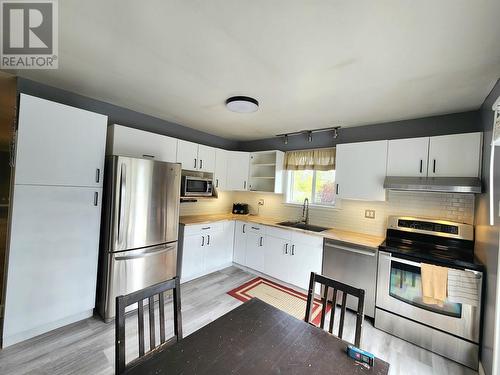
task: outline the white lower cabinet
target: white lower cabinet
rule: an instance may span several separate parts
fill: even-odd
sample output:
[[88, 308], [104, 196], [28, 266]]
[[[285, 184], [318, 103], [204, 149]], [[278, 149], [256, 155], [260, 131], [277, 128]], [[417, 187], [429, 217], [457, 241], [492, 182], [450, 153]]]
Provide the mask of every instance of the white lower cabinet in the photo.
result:
[[226, 267], [231, 264], [233, 257], [233, 244], [234, 222], [230, 221], [219, 222], [203, 225], [184, 226], [183, 230], [181, 280], [183, 282], [199, 277]]
[[265, 234], [264, 233], [254, 232], [250, 231], [247, 235], [246, 240], [246, 261], [245, 265], [250, 268], [254, 269], [260, 272], [264, 272], [264, 267], [266, 248], [264, 244], [265, 240], [264, 238]]
[[308, 289], [309, 281], [311, 272], [321, 273], [322, 266], [323, 244], [323, 239], [317, 236], [291, 232], [291, 238], [281, 238], [270, 236], [266, 237], [265, 268], [265, 273], [277, 279], [299, 287], [306, 290]]
[[240, 221], [236, 221], [234, 231], [234, 239], [233, 260], [234, 262], [241, 265], [246, 265], [246, 260], [247, 238], [247, 231], [248, 223]]

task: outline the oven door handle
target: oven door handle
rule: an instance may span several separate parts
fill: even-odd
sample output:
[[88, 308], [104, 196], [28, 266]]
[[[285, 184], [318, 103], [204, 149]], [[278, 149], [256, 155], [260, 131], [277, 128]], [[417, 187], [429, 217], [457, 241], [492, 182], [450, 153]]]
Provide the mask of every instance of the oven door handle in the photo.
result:
[[396, 257], [398, 256], [393, 256], [389, 253], [383, 252], [378, 253], [381, 255], [383, 255], [381, 254], [388, 256], [392, 262], [402, 263], [405, 264], [414, 266], [420, 268], [422, 263], [412, 261], [400, 258]]

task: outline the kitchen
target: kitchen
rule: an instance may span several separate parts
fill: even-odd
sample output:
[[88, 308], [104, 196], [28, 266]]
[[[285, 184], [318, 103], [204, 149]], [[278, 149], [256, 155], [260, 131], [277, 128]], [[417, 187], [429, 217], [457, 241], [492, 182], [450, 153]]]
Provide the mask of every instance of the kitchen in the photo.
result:
[[[478, 69], [476, 85], [461, 98], [451, 84], [430, 82], [426, 90], [438, 90], [451, 99], [431, 103], [417, 83], [406, 99], [392, 93], [393, 104], [374, 99], [365, 106], [347, 102], [333, 89], [330, 99], [315, 96], [314, 115], [295, 103], [294, 95], [273, 92], [262, 77], [253, 82], [238, 69], [223, 80], [225, 88], [202, 91], [202, 83], [170, 81], [176, 93], [162, 93], [161, 83], [138, 83], [131, 77], [118, 81], [109, 68], [98, 70], [78, 61], [69, 69], [71, 58], [86, 52], [94, 60], [104, 47], [98, 32], [123, 43], [123, 38], [104, 24], [108, 3], [96, 20], [95, 51], [61, 49], [60, 69], [1, 71], [2, 95], [3, 186], [5, 248], [0, 254], [5, 259], [2, 294], [2, 343], [0, 373], [120, 373], [132, 362], [137, 373], [164, 369], [188, 373], [196, 373], [193, 357], [198, 350], [207, 350], [208, 357], [228, 356], [224, 361], [198, 364], [207, 373], [241, 372], [294, 373], [290, 366], [312, 366], [309, 373], [384, 373], [494, 374], [498, 372], [500, 311], [497, 283], [499, 238], [498, 155], [494, 151], [500, 143], [500, 61], [486, 49], [481, 50], [491, 67], [445, 56], [439, 57], [459, 69]], [[268, 326], [271, 338], [247, 324], [275, 317], [292, 332], [307, 332], [332, 351], [312, 350], [298, 363], [265, 349], [263, 339], [285, 352], [284, 343], [299, 358], [305, 344]], [[86, 25], [84, 18], [72, 25], [70, 16], [91, 11], [91, 5], [60, 4], [60, 47], [76, 43], [75, 32]], [[216, 58], [204, 49], [204, 41], [185, 39], [197, 54], [211, 59], [208, 64], [190, 65], [190, 71], [207, 76], [231, 63]], [[166, 39], [189, 64], [199, 60], [183, 50], [181, 40]], [[497, 24], [485, 22], [472, 37], [499, 31]], [[319, 49], [315, 58], [356, 66]], [[429, 73], [424, 64], [408, 69], [406, 76]], [[236, 348], [216, 349], [234, 339], [245, 357], [239, 359]], [[449, 42], [448, 36], [437, 26], [436, 46]], [[285, 51], [304, 63], [307, 59], [296, 54], [296, 46], [286, 45]], [[190, 4], [175, 7], [184, 23]], [[190, 364], [183, 368], [170, 361], [178, 354]], [[249, 62], [245, 66], [271, 79], [268, 72]], [[166, 345], [163, 330], [172, 308], [166, 326], [175, 343]], [[481, 47], [467, 39], [456, 51]], [[283, 67], [282, 73], [292, 78], [299, 66]], [[484, 9], [470, 16], [475, 21], [490, 14]], [[313, 25], [321, 17], [316, 13], [303, 19]], [[337, 367], [319, 358], [334, 354]], [[171, 294], [155, 289], [164, 283], [174, 290]], [[248, 323], [229, 330], [228, 321]], [[131, 95], [131, 86], [150, 104]], [[373, 10], [382, 20], [390, 10]], [[168, 65], [173, 78], [183, 70]], [[216, 49], [217, 33], [207, 25]], [[411, 18], [409, 9], [400, 9], [398, 15]], [[237, 336], [238, 329], [247, 329], [248, 338]], [[412, 36], [424, 38], [412, 23]], [[297, 36], [297, 43], [306, 49], [307, 41]], [[390, 36], [390, 22], [380, 33]], [[327, 103], [339, 99], [332, 113]], [[466, 22], [467, 16], [461, 13], [454, 19]], [[154, 289], [158, 297], [140, 294]], [[323, 20], [317, 30], [330, 30]], [[212, 333], [211, 345], [200, 347]], [[290, 17], [278, 20], [289, 28]], [[121, 10], [124, 20], [134, 12]], [[414, 102], [411, 108], [403, 104], [411, 97]], [[196, 100], [186, 98], [198, 89]], [[402, 50], [395, 44], [391, 51], [395, 54]], [[214, 16], [208, 4], [202, 10]], [[113, 85], [113, 94], [101, 84]], [[237, 54], [229, 42], [226, 50]], [[255, 24], [270, 26], [264, 19]], [[219, 14], [221, 24], [228, 20]]]

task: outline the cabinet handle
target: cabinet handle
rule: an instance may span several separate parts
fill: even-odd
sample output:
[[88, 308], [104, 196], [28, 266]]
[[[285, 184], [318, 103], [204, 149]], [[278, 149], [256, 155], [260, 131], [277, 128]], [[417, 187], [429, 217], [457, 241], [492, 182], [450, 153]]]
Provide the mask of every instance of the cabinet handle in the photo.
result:
[[251, 228], [255, 230], [260, 230], [260, 228], [252, 226]]
[[437, 172], [436, 171], [436, 159], [433, 159], [433, 173]]
[[98, 192], [95, 192], [94, 195], [94, 206], [98, 206]]
[[98, 167], [96, 170], [96, 182], [99, 183], [100, 179], [100, 170]]
[[247, 182], [245, 180], [244, 183], [244, 189], [246, 189]]
[[216, 180], [216, 187], [217, 189], [219, 185], [219, 181], [217, 178]]
[[203, 161], [204, 160], [200, 159], [200, 167], [198, 168], [202, 169], [203, 167]]
[[245, 233], [247, 232], [245, 232], [246, 224], [243, 224], [242, 228], [242, 232]]
[[207, 245], [210, 245], [210, 235], [207, 235]]
[[287, 254], [288, 254], [288, 243], [285, 244], [285, 249], [284, 253]]
[[336, 195], [340, 194], [339, 193], [339, 185], [337, 182], [336, 187]]
[[294, 251], [295, 245], [292, 245], [291, 251], [291, 255], [295, 255]]
[[263, 244], [263, 237], [262, 236], [260, 237], [259, 246], [261, 246], [262, 248]]
[[210, 226], [208, 227], [203, 227], [200, 229], [204, 230], [207, 230], [211, 228]]
[[420, 173], [424, 172], [423, 171], [423, 161], [424, 160], [420, 159], [420, 166], [419, 170], [420, 168]]
[[203, 247], [205, 244], [205, 236], [202, 236], [202, 242], [201, 246]]
[[155, 156], [153, 155], [145, 154], [141, 155], [145, 158], [154, 159]]
[[194, 162], [194, 168], [196, 169], [197, 164], [197, 160], [195, 157]]

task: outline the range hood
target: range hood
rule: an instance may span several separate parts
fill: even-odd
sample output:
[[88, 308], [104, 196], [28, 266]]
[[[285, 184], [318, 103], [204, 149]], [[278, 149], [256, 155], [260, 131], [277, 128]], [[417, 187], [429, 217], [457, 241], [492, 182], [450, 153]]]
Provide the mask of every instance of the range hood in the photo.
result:
[[386, 176], [384, 183], [384, 188], [389, 190], [410, 191], [436, 192], [457, 193], [481, 193], [482, 189], [481, 181], [479, 178], [461, 177], [410, 177]]

